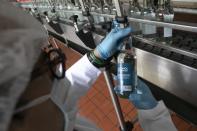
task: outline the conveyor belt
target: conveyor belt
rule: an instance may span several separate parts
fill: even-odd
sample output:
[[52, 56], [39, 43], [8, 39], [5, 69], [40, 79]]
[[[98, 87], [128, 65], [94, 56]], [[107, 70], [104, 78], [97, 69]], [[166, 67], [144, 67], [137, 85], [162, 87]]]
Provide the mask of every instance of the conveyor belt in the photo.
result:
[[[192, 56], [197, 55], [197, 43], [196, 34], [187, 33], [177, 32], [175, 33], [172, 41], [173, 41], [171, 45], [165, 45], [171, 47], [172, 47], [176, 49], [174, 52], [170, 47], [168, 51], [168, 48], [161, 48], [164, 46], [157, 45], [159, 46], [155, 46], [152, 44], [148, 43], [148, 41], [143, 42], [135, 39], [134, 41], [134, 45], [135, 47], [152, 53], [177, 62], [194, 68], [197, 68], [197, 59]], [[190, 56], [190, 54], [181, 54], [181, 52], [178, 52], [177, 54], [176, 50], [182, 50], [186, 52], [191, 52], [193, 55]], [[162, 43], [157, 43], [160, 44]]]

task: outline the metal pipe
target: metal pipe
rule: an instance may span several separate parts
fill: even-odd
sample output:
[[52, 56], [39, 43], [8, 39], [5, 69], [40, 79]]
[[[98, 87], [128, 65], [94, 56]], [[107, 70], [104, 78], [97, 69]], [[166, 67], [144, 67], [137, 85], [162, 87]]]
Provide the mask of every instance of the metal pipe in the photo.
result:
[[193, 23], [190, 25], [186, 25], [186, 24], [182, 22], [183, 23], [177, 23], [179, 22], [175, 23], [177, 22], [169, 23], [157, 21], [148, 20], [144, 19], [134, 18], [128, 17], [128, 20], [133, 22], [137, 22], [147, 24], [159, 26], [172, 28], [175, 29], [187, 31], [192, 32], [197, 32], [197, 24], [193, 24]]
[[93, 15], [96, 15], [104, 17], [113, 18], [115, 18], [115, 15], [103, 14], [98, 13], [94, 12], [89, 12]]
[[[134, 22], [147, 24], [159, 26], [163, 27], [167, 27], [180, 30], [192, 32], [197, 32], [197, 24], [193, 23], [190, 23], [190, 25], [185, 25], [188, 23], [180, 22], [179, 23], [177, 22], [170, 23], [157, 21], [149, 20], [145, 19], [135, 18], [128, 17], [128, 19], [130, 22]], [[94, 15], [97, 15], [106, 17], [115, 18], [115, 15], [102, 14], [94, 13]]]
[[82, 14], [82, 11], [78, 10], [56, 10], [59, 11], [66, 13], [70, 13], [77, 14]]
[[197, 9], [193, 9], [183, 8], [174, 8], [174, 11], [178, 13], [183, 13], [192, 14], [196, 14], [197, 16]]
[[110, 95], [112, 99], [112, 102], [114, 106], [118, 120], [120, 124], [121, 131], [126, 131], [125, 123], [124, 122], [124, 118], [120, 107], [120, 103], [118, 101], [118, 97], [116, 96], [113, 88], [114, 86], [112, 82], [113, 80], [111, 75], [109, 71], [104, 71], [104, 73], [103, 71], [105, 78], [108, 88]]

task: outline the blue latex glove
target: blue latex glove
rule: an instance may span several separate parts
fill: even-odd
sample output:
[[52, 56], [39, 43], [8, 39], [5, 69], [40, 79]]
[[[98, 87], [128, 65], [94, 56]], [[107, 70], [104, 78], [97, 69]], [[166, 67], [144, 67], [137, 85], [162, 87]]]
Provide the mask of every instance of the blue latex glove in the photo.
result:
[[99, 53], [100, 58], [105, 60], [109, 58], [114, 55], [114, 53], [118, 51], [119, 50], [121, 45], [122, 45], [122, 42], [132, 31], [131, 27], [125, 28], [124, 29], [117, 27], [115, 27], [115, 28], [111, 30], [111, 31], [101, 43], [97, 46], [95, 50]]
[[[137, 109], [145, 109], [143, 110], [151, 109], [155, 107], [156, 107], [157, 103], [158, 103], [157, 101], [152, 94], [149, 88], [144, 82], [139, 79], [138, 80], [138, 84], [136, 89], [130, 94], [129, 99]], [[118, 88], [115, 88], [115, 91], [118, 95], [119, 93], [119, 92]]]

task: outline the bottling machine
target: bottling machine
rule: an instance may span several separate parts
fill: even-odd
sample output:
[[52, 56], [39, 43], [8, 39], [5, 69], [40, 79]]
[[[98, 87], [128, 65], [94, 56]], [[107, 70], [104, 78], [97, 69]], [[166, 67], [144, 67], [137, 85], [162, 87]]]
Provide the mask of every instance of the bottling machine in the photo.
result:
[[[31, 1], [27, 1], [18, 1], [17, 4], [39, 20], [41, 21], [50, 34], [60, 40], [64, 41], [66, 39], [68, 46], [83, 54], [89, 50], [95, 48], [103, 38], [109, 28], [110, 22], [117, 16], [122, 17], [126, 15], [130, 25], [134, 30], [133, 35], [133, 43], [137, 57], [137, 68], [138, 76], [145, 81], [150, 86], [153, 93], [157, 99], [163, 99], [169, 109], [175, 112], [190, 122], [196, 125], [197, 123], [197, 0], [35, 0]], [[110, 82], [110, 76], [109, 72], [104, 72], [109, 86], [114, 86]], [[110, 93], [115, 100], [117, 96], [113, 96], [113, 92]], [[120, 108], [115, 111], [120, 112]]]

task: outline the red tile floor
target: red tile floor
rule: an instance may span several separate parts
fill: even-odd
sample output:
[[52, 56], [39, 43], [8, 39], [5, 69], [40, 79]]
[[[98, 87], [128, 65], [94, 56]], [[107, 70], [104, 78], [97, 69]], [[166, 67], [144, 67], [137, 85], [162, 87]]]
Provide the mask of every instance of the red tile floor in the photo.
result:
[[[86, 95], [82, 97], [78, 104], [79, 108], [79, 113], [83, 116], [87, 117], [88, 118], [94, 122], [102, 129], [105, 131], [119, 131], [119, 126], [118, 121], [116, 117], [115, 111], [113, 107], [112, 102], [110, 98], [106, 83], [103, 75], [101, 75], [90, 89]], [[127, 100], [122, 99], [118, 99], [120, 100], [121, 107], [124, 114], [125, 121], [132, 120], [137, 116], [137, 112], [133, 105]], [[174, 113], [173, 112], [172, 117], [173, 121], [179, 131], [197, 131], [197, 127], [195, 127], [185, 121], [178, 116]], [[66, 65], [68, 69], [71, 65], [72, 65], [78, 60], [82, 57], [81, 55], [71, 49], [67, 48], [64, 48], [64, 51], [67, 57], [67, 61]], [[142, 129], [139, 124], [138, 121], [134, 126], [134, 127], [133, 131], [142, 131]]]

